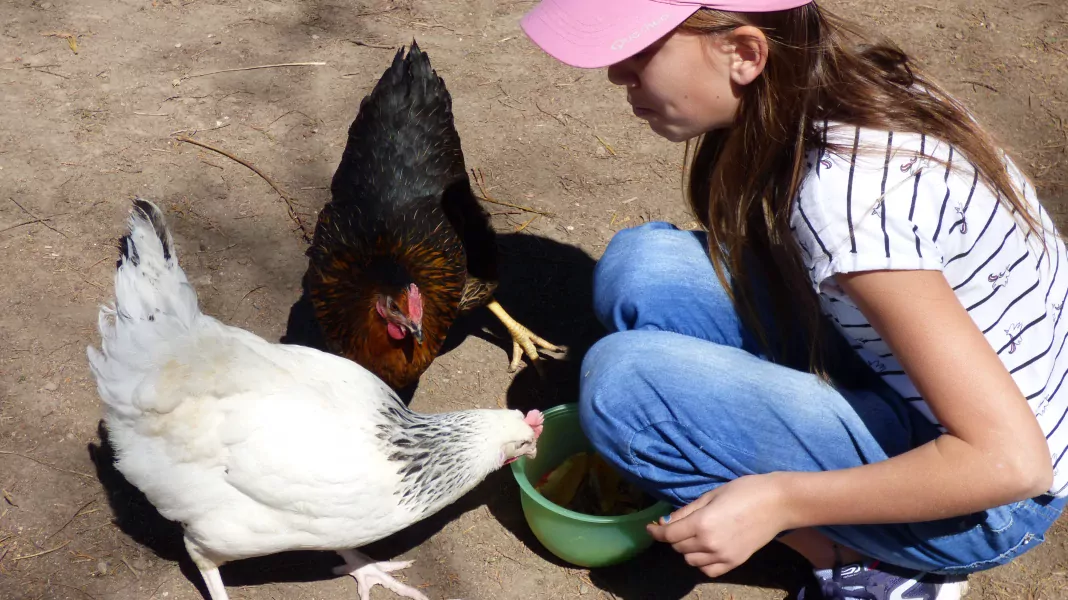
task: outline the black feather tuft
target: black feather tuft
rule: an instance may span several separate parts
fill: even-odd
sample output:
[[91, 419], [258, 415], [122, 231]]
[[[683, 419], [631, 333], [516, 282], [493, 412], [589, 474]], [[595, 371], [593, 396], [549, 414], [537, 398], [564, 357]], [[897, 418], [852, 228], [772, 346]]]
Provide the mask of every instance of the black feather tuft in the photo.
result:
[[152, 203], [137, 196], [133, 202], [134, 206], [146, 220], [150, 222], [163, 248], [164, 260], [170, 260], [172, 255], [173, 243], [169, 232], [166, 225], [165, 218], [161, 210]]
[[116, 268], [121, 267], [124, 258], [129, 261], [135, 266], [139, 265], [139, 259], [136, 248], [131, 239], [129, 233], [120, 238], [119, 243], [120, 257], [116, 263]]
[[[162, 211], [151, 202], [136, 196], [133, 202], [133, 208], [138, 217], [150, 223], [163, 248], [164, 260], [170, 260], [173, 255], [173, 241], [169, 231]], [[140, 259], [136, 244], [131, 236], [132, 232], [128, 232], [120, 238], [118, 244], [120, 255], [115, 268], [121, 267], [124, 259], [128, 261], [135, 267], [139, 265]]]

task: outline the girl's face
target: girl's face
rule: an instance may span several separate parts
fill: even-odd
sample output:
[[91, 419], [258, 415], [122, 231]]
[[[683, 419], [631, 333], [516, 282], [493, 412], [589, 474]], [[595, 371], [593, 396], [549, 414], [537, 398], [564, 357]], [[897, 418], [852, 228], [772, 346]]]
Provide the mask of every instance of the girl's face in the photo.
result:
[[757, 40], [753, 44], [739, 43], [736, 37], [740, 30], [727, 34], [712, 36], [675, 30], [645, 50], [608, 68], [608, 77], [611, 82], [626, 87], [628, 100], [637, 116], [647, 121], [654, 132], [673, 142], [685, 141], [713, 130], [728, 127], [734, 122], [742, 87], [752, 81], [762, 69], [766, 58], [766, 44], [761, 52]]

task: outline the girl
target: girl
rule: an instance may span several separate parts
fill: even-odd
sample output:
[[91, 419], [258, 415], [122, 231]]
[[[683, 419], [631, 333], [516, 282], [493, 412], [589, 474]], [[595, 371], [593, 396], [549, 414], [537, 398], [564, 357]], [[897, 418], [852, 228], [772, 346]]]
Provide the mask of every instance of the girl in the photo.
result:
[[[610, 242], [595, 272], [595, 312], [610, 332], [584, 358], [580, 403], [583, 427], [599, 451], [620, 470], [678, 509], [648, 529], [711, 577], [726, 573], [775, 538], [811, 561], [825, 599], [959, 599], [968, 573], [1007, 563], [1041, 543], [1068, 497], [1068, 469], [1059, 469], [1068, 439], [1067, 320], [1060, 313], [1068, 292], [1068, 255], [1029, 181], [962, 107], [890, 43], [856, 44], [854, 28], [807, 0], [543, 0], [521, 22], [531, 40], [564, 63], [583, 68], [607, 67], [610, 82], [624, 87], [635, 114], [667, 140], [694, 142], [687, 189], [690, 204], [706, 233], [686, 232], [660, 222], [622, 231]], [[851, 357], [866, 361], [862, 371], [846, 364]]]

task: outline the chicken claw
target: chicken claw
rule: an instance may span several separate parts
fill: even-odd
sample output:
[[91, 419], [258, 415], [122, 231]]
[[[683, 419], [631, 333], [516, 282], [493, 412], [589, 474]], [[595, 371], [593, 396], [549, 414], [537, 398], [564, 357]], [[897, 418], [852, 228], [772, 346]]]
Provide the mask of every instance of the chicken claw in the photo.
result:
[[415, 561], [375, 562], [365, 555], [354, 550], [343, 550], [338, 552], [345, 561], [345, 564], [334, 568], [334, 573], [338, 575], [351, 575], [357, 583], [360, 600], [370, 600], [370, 590], [374, 585], [379, 584], [399, 595], [414, 600], [429, 600], [425, 595], [415, 588], [401, 583], [388, 573], [409, 567]]
[[489, 301], [486, 306], [504, 325], [511, 335], [513, 342], [512, 360], [509, 366], [509, 372], [515, 372], [521, 360], [520, 348], [529, 357], [533, 365], [540, 375], [544, 375], [541, 360], [535, 345], [553, 352], [560, 352], [561, 349], [538, 336], [512, 318], [495, 299]]

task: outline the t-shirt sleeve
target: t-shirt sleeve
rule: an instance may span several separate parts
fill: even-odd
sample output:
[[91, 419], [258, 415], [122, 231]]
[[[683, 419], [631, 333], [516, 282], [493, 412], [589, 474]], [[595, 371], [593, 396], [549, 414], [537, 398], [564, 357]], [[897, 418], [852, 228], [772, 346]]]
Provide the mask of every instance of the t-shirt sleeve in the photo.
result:
[[819, 149], [809, 152], [807, 172], [792, 212], [791, 225], [817, 293], [828, 278], [836, 274], [872, 270], [941, 270], [945, 258], [937, 240], [939, 231], [949, 226], [954, 214], [946, 205], [948, 182], [947, 163], [951, 164], [953, 151], [947, 144], [919, 135], [893, 133], [847, 127], [828, 134], [828, 140], [846, 149], [841, 154]]

